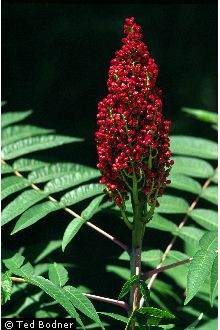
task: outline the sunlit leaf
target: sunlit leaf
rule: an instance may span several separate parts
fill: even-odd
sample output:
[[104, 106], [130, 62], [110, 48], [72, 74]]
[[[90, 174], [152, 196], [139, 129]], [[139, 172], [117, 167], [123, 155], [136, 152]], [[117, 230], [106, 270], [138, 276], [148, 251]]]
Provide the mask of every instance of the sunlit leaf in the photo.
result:
[[24, 178], [16, 176], [10, 176], [3, 178], [1, 181], [1, 185], [2, 189], [1, 194], [1, 198], [2, 200], [12, 194], [23, 189], [28, 186], [30, 186], [30, 183]]
[[81, 174], [82, 176], [84, 172], [85, 172], [91, 175], [91, 178], [95, 177], [100, 175], [98, 170], [97, 169], [82, 165], [73, 163], [58, 163], [50, 165], [43, 167], [45, 168], [37, 169], [35, 170], [28, 175], [28, 179], [35, 183], [45, 182], [54, 179], [70, 174], [73, 175], [77, 173]]
[[169, 175], [169, 180], [171, 180], [171, 182], [169, 185], [169, 187], [184, 191], [187, 191], [192, 193], [199, 194], [201, 190], [201, 185], [195, 180], [183, 174], [171, 173], [170, 177]]
[[1, 116], [1, 126], [4, 127], [5, 127], [16, 122], [17, 122], [21, 121], [27, 117], [32, 114], [32, 110], [26, 110], [28, 111], [11, 112], [3, 113]]
[[44, 136], [37, 136], [26, 138], [24, 139], [7, 145], [2, 148], [2, 158], [6, 160], [15, 158], [22, 155], [37, 151], [51, 148], [59, 146], [65, 144], [75, 142], [80, 142], [83, 140], [78, 138], [59, 135], [46, 135]]
[[197, 109], [185, 107], [184, 106], [181, 110], [184, 112], [197, 119], [206, 122], [216, 124], [218, 123], [218, 114], [214, 112], [209, 111], [201, 109]]
[[35, 285], [39, 287], [56, 301], [66, 310], [71, 317], [76, 318], [77, 322], [85, 329], [85, 328], [81, 320], [79, 315], [67, 296], [65, 291], [61, 288], [57, 286], [47, 279], [41, 276], [32, 276], [29, 280], [30, 283]]
[[[20, 172], [27, 171], [32, 171], [48, 165], [48, 163], [46, 162], [35, 159], [21, 158], [20, 158], [13, 162], [13, 169]], [[30, 181], [32, 181], [31, 179]]]
[[159, 214], [155, 213], [151, 221], [145, 225], [149, 228], [157, 229], [159, 230], [171, 232], [171, 233], [176, 231], [178, 228], [175, 223], [163, 217]]
[[24, 274], [22, 273], [20, 269], [23, 264], [25, 259], [20, 253], [16, 253], [13, 257], [6, 259], [3, 260], [3, 262], [8, 269], [13, 273], [16, 275], [23, 276]]
[[198, 157], [205, 159], [218, 159], [218, 146], [216, 142], [207, 139], [194, 137], [190, 136], [184, 136], [181, 135], [177, 136], [171, 136], [170, 140], [171, 144], [170, 148], [171, 148], [173, 154], [185, 155], [189, 156]]
[[194, 221], [208, 230], [217, 230], [218, 226], [218, 213], [212, 210], [206, 209], [194, 209], [190, 214], [190, 216]]
[[204, 233], [204, 231], [198, 228], [193, 227], [189, 226], [184, 226], [175, 233], [179, 236], [177, 237], [179, 237], [188, 243], [196, 247], [199, 245], [199, 242]]
[[30, 207], [46, 197], [48, 195], [44, 193], [43, 192], [34, 190], [32, 189], [33, 190], [28, 190], [23, 192], [4, 208], [2, 212], [2, 225], [3, 225], [14, 219], [16, 217], [22, 213]]
[[55, 130], [34, 126], [28, 125], [13, 125], [15, 126], [10, 126], [2, 130], [2, 146], [4, 146], [14, 142], [17, 141], [21, 140], [21, 139], [37, 135], [41, 135], [51, 133]]
[[64, 266], [55, 262], [49, 266], [49, 280], [55, 284], [56, 285], [62, 287], [65, 285], [68, 280], [69, 279], [67, 270], [64, 267]]
[[218, 205], [218, 187], [216, 186], [210, 186], [208, 187], [202, 191], [201, 197], [206, 200], [214, 204]]
[[99, 176], [100, 175], [95, 169], [91, 169], [89, 170], [85, 170], [80, 173], [80, 172], [73, 173], [71, 174], [67, 174], [61, 177], [57, 178], [54, 179], [50, 181], [45, 185], [44, 190], [45, 191], [49, 193], [52, 193], [61, 191], [74, 186], [78, 185], [95, 178]]
[[6, 303], [9, 299], [10, 301], [12, 290], [12, 280], [10, 278], [10, 274], [9, 272], [5, 272], [5, 273], [1, 275], [1, 303], [2, 305]]
[[217, 231], [214, 231], [210, 232], [206, 232], [201, 238], [199, 242], [200, 248], [203, 249], [207, 250], [208, 251], [212, 251], [210, 250], [216, 251], [218, 248], [218, 233]]
[[99, 194], [102, 194], [104, 189], [103, 185], [99, 184], [87, 184], [79, 187], [66, 193], [61, 199], [60, 201], [66, 206], [72, 205], [77, 203], [81, 201]]
[[104, 329], [104, 328], [100, 320], [99, 316], [96, 311], [93, 305], [89, 299], [84, 295], [76, 288], [71, 286], [65, 286], [63, 289], [65, 293], [73, 305], [88, 317], [93, 320], [98, 324], [100, 328]]
[[23, 213], [19, 219], [18, 220], [11, 234], [14, 234], [32, 225], [43, 218], [47, 215], [62, 208], [62, 205], [56, 202], [48, 201], [41, 203], [33, 206]]
[[95, 213], [99, 211], [100, 208], [99, 207], [101, 202], [104, 197], [104, 195], [100, 195], [102, 196], [95, 197], [86, 208], [82, 211], [81, 216], [83, 219], [88, 220], [92, 218]]
[[14, 170], [10, 165], [2, 163], [1, 166], [1, 173], [4, 174], [10, 173], [14, 172]]
[[66, 247], [78, 232], [82, 226], [82, 225], [87, 221], [80, 217], [79, 218], [75, 218], [70, 222], [65, 231], [63, 236], [62, 245], [62, 250], [64, 251]]
[[217, 296], [218, 290], [218, 257], [216, 254], [216, 256], [213, 263], [211, 271], [210, 284], [210, 303], [213, 308], [214, 301], [216, 296]]
[[200, 159], [189, 157], [185, 157], [177, 156], [172, 158], [175, 162], [172, 168], [172, 174], [177, 173], [200, 178], [207, 178], [212, 177], [214, 173], [214, 169], [212, 167], [207, 161]]
[[119, 294], [118, 299], [119, 300], [125, 296], [129, 291], [132, 286], [139, 281], [139, 276], [137, 275], [133, 275], [129, 280], [125, 282]]
[[172, 195], [165, 195], [157, 200], [159, 200], [159, 201], [160, 206], [154, 210], [156, 211], [154, 212], [161, 213], [186, 213], [189, 207], [189, 205], [183, 198], [171, 196]]
[[198, 251], [197, 252], [190, 263], [190, 265], [187, 278], [187, 287], [186, 298], [184, 304], [186, 305], [196, 294], [207, 278], [209, 277], [216, 254], [214, 250], [208, 250], [202, 249]]

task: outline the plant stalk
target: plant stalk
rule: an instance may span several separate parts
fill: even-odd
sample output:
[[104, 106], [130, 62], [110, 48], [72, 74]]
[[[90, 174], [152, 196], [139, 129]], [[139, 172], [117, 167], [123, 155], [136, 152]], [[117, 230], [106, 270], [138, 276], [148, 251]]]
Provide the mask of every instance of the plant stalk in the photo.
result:
[[[144, 204], [142, 200], [142, 196], [141, 193], [138, 193], [137, 184], [137, 179], [134, 173], [133, 180], [133, 187], [132, 204], [134, 216], [133, 226], [132, 233], [132, 245], [130, 257], [130, 269], [131, 277], [137, 274], [140, 279], [141, 277], [141, 262], [142, 242], [144, 233], [145, 225], [143, 221], [143, 208]], [[140, 300], [141, 296], [139, 292], [138, 284], [135, 283], [130, 290], [130, 305], [132, 308], [132, 312], [133, 314], [135, 309], [139, 308]], [[135, 319], [131, 323], [131, 329], [134, 330], [135, 328]]]

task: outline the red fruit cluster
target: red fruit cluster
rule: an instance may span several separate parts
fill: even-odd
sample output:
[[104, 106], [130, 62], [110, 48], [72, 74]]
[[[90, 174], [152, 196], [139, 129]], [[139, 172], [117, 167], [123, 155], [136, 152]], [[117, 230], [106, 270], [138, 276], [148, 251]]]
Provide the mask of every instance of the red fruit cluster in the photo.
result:
[[134, 18], [125, 18], [124, 32], [127, 36], [122, 39], [123, 45], [121, 50], [115, 52], [115, 57], [111, 62], [107, 84], [108, 90], [108, 94], [98, 105], [97, 123], [99, 128], [95, 135], [99, 160], [97, 166], [103, 174], [99, 182], [106, 185], [105, 192], [109, 194], [115, 201], [118, 206], [121, 208], [127, 198], [127, 192], [132, 189], [132, 178], [134, 174], [138, 182], [138, 190], [146, 194], [149, 205], [158, 205], [157, 198], [162, 195], [166, 184], [171, 183], [167, 179], [173, 160], [170, 160], [171, 153], [169, 149], [169, 139], [168, 134], [171, 122], [162, 118], [162, 104], [161, 97], [162, 91], [156, 86], [156, 82], [158, 74], [158, 68], [153, 58], [150, 57], [148, 49], [142, 39], [141, 28], [134, 22]]

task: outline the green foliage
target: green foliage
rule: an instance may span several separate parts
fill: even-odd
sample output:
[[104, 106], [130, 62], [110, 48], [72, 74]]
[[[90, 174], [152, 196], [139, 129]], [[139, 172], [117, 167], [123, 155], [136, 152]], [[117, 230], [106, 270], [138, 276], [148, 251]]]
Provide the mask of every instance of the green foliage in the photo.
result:
[[[3, 128], [2, 133], [3, 159], [2, 168], [2, 197], [4, 204], [2, 212], [2, 226], [11, 225], [14, 220], [13, 235], [24, 230], [26, 235], [31, 235], [31, 229], [33, 225], [48, 216], [68, 214], [73, 217], [58, 239], [52, 239], [43, 246], [35, 247], [27, 254], [32, 256], [29, 264], [19, 252], [10, 259], [11, 251], [6, 251], [8, 256], [2, 260], [7, 271], [2, 274], [2, 303], [8, 304], [20, 297], [13, 310], [9, 304], [9, 312], [4, 312], [4, 316], [20, 317], [31, 314], [37, 317], [59, 317], [59, 315], [76, 317], [80, 329], [104, 328], [104, 324], [99, 320], [99, 315], [126, 324], [128, 329], [132, 320], [136, 321], [141, 330], [149, 326], [155, 329], [217, 329], [213, 314], [217, 304], [217, 235], [217, 173], [215, 169], [217, 157], [217, 144], [211, 140], [190, 136], [179, 135], [171, 137], [171, 149], [173, 153], [174, 164], [170, 176], [171, 183], [167, 188], [164, 196], [159, 198], [160, 206], [156, 208], [153, 218], [146, 226], [146, 240], [144, 237], [142, 256], [143, 273], [151, 272], [165, 258], [162, 266], [169, 266], [177, 262], [184, 263], [177, 267], [164, 270], [163, 280], [156, 279], [149, 293], [148, 287], [149, 281], [137, 280], [137, 277], [130, 278], [129, 262], [130, 258], [127, 252], [122, 252], [117, 260], [106, 266], [107, 273], [119, 277], [120, 281], [126, 281], [117, 299], [123, 299], [133, 285], [137, 285], [145, 300], [144, 307], [137, 309], [130, 319], [117, 313], [105, 312], [97, 313], [93, 305], [83, 292], [74, 286], [67, 285], [68, 277], [67, 267], [77, 267], [73, 264], [64, 264], [53, 259], [53, 255], [62, 248], [63, 252], [73, 239], [80, 234], [81, 227], [89, 221], [97, 220], [96, 213], [110, 214], [116, 221], [112, 227], [113, 235], [118, 238], [116, 222], [121, 220], [121, 214], [114, 204], [104, 199], [103, 186], [97, 183], [100, 174], [97, 169], [80, 164], [61, 161], [55, 163], [47, 160], [45, 153], [52, 148], [74, 142], [81, 142], [82, 139], [56, 135], [52, 129], [18, 123], [30, 115], [31, 111], [4, 113], [2, 119]], [[187, 113], [206, 122], [217, 124], [216, 115], [202, 110], [187, 109]], [[173, 239], [180, 243], [171, 249], [164, 258], [164, 246], [160, 241], [161, 231], [164, 238], [163, 243], [168, 239], [167, 244]], [[12, 286], [11, 274], [21, 277], [27, 282]], [[130, 218], [132, 210], [131, 201], [127, 201], [125, 213]], [[42, 292], [48, 294], [46, 301]], [[38, 152], [34, 158], [32, 152]], [[203, 187], [207, 179], [209, 184]], [[182, 294], [186, 288], [186, 297]], [[199, 317], [201, 311], [205, 314]], [[36, 288], [32, 293], [31, 287]], [[173, 313], [178, 315], [175, 319]], [[62, 306], [61, 311], [57, 306]], [[49, 278], [45, 277], [48, 272]]]
[[201, 138], [198, 138], [186, 136], [180, 136], [172, 136], [171, 139], [171, 149], [174, 154], [177, 154], [190, 156], [197, 157], [205, 159], [218, 159], [218, 147], [217, 143], [213, 142], [213, 141]]
[[[217, 232], [206, 232], [200, 240], [199, 244], [200, 248], [196, 253], [193, 258], [190, 265], [187, 278], [187, 292], [186, 296], [185, 303], [186, 304], [192, 299], [201, 287], [207, 278], [210, 278], [210, 276], [214, 261], [216, 257], [217, 243]], [[216, 280], [214, 279], [214, 283], [212, 284], [212, 288], [211, 295], [213, 291], [216, 284]], [[216, 278], [215, 274], [214, 278]], [[211, 299], [212, 302], [212, 296]]]
[[[51, 297], [58, 303], [68, 312], [70, 316], [76, 318], [77, 322], [85, 329], [85, 327], [76, 309], [83, 313], [89, 318], [93, 320], [103, 329], [104, 328], [94, 307], [88, 298], [82, 294], [79, 290], [71, 286], [67, 286], [63, 287], [68, 280], [68, 272], [63, 266], [56, 263], [49, 265], [49, 280], [43, 277], [34, 274], [34, 269], [29, 262], [24, 265], [25, 258], [18, 253], [11, 258], [3, 260], [4, 264], [9, 269], [11, 273], [22, 277], [24, 281], [28, 283], [38, 287]], [[7, 293], [9, 290], [7, 287]]]
[[205, 122], [212, 123], [217, 125], [218, 123], [218, 117], [217, 113], [212, 112], [200, 109], [196, 109], [185, 107], [184, 108], [183, 106], [182, 111], [197, 119]]
[[5, 272], [5, 273], [1, 275], [1, 303], [2, 305], [6, 303], [9, 299], [10, 301], [12, 290], [12, 280], [10, 278], [10, 272]]
[[133, 275], [123, 286], [119, 294], [118, 299], [119, 300], [123, 298], [129, 291], [132, 286], [136, 283], [138, 283], [139, 279], [139, 276], [137, 275]]

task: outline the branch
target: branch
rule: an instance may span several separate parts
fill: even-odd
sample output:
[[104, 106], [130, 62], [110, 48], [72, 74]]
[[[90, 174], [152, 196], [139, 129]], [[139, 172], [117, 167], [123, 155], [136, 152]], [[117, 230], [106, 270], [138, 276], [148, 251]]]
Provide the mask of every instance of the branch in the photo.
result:
[[143, 277], [143, 280], [146, 280], [152, 276], [159, 273], [164, 271], [170, 269], [183, 265], [190, 262], [193, 258], [189, 258], [175, 263], [158, 268], [155, 269], [150, 271], [146, 272]]
[[12, 282], [21, 283], [27, 283], [26, 280], [22, 279], [24, 278], [19, 278], [11, 276], [10, 279]]
[[[129, 312], [131, 308], [130, 307], [126, 302], [112, 299], [110, 298], [94, 295], [86, 293], [83, 293], [83, 295], [84, 295], [91, 299], [108, 303], [119, 306], [123, 308], [127, 311]], [[10, 277], [11, 281], [18, 283], [28, 283], [25, 279], [17, 277], [12, 276]]]
[[[190, 214], [196, 206], [201, 197], [201, 194], [196, 197], [196, 198], [192, 203], [189, 208], [186, 214], [181, 222], [178, 227], [179, 229], [183, 228], [187, 221], [190, 215]], [[176, 235], [175, 235], [170, 242], [166, 248], [164, 253], [161, 259], [161, 262], [157, 265], [156, 270], [160, 269], [162, 266], [167, 257], [168, 254], [172, 248], [178, 236]], [[159, 273], [160, 272], [155, 272], [157, 273], [154, 273], [150, 280], [148, 284], [148, 288], [149, 290], [152, 286]], [[207, 179], [202, 188], [202, 191], [206, 189], [209, 185], [211, 183], [212, 177], [208, 178], [210, 179]], [[144, 298], [142, 296], [140, 303], [140, 307], [142, 307], [144, 302]], [[214, 170], [217, 171], [217, 168]]]
[[[91, 222], [88, 221], [84, 223], [93, 229], [119, 246], [124, 250], [130, 255], [130, 252], [129, 247], [113, 236], [109, 234], [100, 228], [91, 223]], [[65, 211], [70, 214], [77, 218], [83, 219], [82, 218], [82, 217], [69, 208], [64, 208]], [[25, 178], [20, 172], [16, 171], [14, 171], [14, 174], [19, 177], [24, 178]], [[53, 202], [59, 202], [55, 198], [49, 195], [49, 196], [46, 197]], [[31, 187], [35, 190], [41, 190], [39, 187], [34, 184], [31, 184]], [[6, 164], [8, 164], [3, 160], [1, 160], [1, 163]]]
[[104, 302], [119, 306], [123, 308], [127, 311], [129, 312], [131, 309], [131, 308], [126, 302], [122, 301], [115, 300], [113, 299], [100, 296], [98, 296], [86, 293], [84, 293], [82, 294], [91, 299]]

